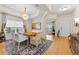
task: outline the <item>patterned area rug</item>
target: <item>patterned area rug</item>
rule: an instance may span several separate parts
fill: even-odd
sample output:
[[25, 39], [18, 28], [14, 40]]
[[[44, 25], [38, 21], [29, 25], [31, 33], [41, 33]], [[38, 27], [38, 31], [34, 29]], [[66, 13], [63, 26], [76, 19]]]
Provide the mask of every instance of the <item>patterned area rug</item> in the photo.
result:
[[20, 49], [18, 51], [18, 48], [16, 47], [18, 47], [15, 41], [13, 40], [8, 40], [4, 42], [6, 50], [8, 55], [41, 55], [49, 48], [52, 43], [52, 41], [48, 40], [42, 40], [42, 43], [38, 46], [36, 47], [31, 45], [29, 48], [26, 44], [24, 44], [20, 45]]

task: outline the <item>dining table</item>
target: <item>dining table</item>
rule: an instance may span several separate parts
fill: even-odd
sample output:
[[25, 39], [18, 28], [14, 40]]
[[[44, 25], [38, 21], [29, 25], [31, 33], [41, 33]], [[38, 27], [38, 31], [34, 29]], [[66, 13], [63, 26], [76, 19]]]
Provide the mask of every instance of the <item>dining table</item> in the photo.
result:
[[35, 36], [39, 33], [35, 32], [27, 32], [23, 33], [23, 35], [28, 36], [28, 45], [30, 46], [31, 45], [30, 41], [32, 36]]

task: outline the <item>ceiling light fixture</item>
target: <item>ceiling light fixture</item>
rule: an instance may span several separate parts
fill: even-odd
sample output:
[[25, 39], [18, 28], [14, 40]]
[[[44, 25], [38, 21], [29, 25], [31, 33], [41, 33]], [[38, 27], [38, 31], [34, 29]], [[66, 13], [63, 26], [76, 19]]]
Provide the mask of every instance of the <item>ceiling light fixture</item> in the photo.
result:
[[28, 20], [29, 18], [28, 14], [27, 16], [26, 7], [23, 13], [22, 17], [24, 20]]

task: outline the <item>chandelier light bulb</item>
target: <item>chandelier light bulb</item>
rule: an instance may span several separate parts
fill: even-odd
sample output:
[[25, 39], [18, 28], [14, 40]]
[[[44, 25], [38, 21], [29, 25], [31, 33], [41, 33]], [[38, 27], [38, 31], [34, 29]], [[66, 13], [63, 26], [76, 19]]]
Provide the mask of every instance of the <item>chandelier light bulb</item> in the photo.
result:
[[26, 12], [26, 7], [24, 11], [24, 12], [22, 16], [22, 17], [24, 20], [28, 20], [29, 17]]

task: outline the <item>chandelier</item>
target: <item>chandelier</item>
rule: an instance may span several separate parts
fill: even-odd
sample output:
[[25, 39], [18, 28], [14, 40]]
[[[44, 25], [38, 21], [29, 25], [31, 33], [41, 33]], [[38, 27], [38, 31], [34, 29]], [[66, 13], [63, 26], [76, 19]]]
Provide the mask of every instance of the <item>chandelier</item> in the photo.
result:
[[27, 16], [26, 8], [25, 7], [22, 17], [24, 20], [28, 20], [29, 18], [28, 14]]

